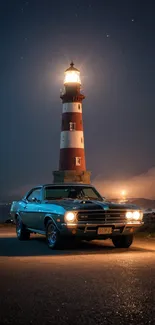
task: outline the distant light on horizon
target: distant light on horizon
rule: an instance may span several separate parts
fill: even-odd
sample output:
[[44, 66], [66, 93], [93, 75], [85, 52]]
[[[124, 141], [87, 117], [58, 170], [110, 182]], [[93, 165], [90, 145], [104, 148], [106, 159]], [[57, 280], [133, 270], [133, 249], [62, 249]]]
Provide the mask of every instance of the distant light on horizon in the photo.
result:
[[112, 178], [110, 179], [105, 179], [105, 177], [101, 174], [98, 175], [93, 181], [93, 183], [102, 194], [104, 196], [111, 198], [126, 198], [124, 199], [131, 198], [143, 198], [155, 200], [155, 168], [150, 168], [146, 173], [135, 175], [135, 176], [122, 179], [123, 180], [117, 179], [113, 180]]
[[121, 193], [122, 196], [126, 196], [127, 194], [126, 190], [122, 190]]

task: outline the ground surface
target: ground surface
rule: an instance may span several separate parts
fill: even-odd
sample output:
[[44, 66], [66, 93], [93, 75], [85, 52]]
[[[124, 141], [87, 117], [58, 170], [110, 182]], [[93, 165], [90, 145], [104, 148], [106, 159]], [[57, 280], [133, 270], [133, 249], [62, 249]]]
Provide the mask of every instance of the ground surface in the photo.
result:
[[91, 324], [95, 325], [100, 324], [155, 324], [155, 239], [136, 239], [132, 247], [128, 250], [122, 249], [115, 249], [109, 241], [102, 242], [84, 243], [78, 246], [56, 251], [52, 251], [47, 248], [44, 237], [33, 236], [31, 240], [27, 242], [20, 242], [16, 239], [14, 229], [4, 227], [0, 229], [0, 324]]

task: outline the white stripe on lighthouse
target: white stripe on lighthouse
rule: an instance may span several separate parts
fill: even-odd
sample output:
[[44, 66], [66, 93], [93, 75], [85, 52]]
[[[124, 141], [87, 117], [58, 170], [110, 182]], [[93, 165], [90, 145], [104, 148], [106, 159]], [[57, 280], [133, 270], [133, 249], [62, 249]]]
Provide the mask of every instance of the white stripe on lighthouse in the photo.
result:
[[69, 148], [84, 148], [84, 138], [83, 131], [63, 131], [61, 132], [60, 141], [60, 149]]
[[63, 103], [63, 106], [62, 113], [72, 112], [75, 113], [82, 113], [82, 105], [79, 101], [78, 104], [76, 101], [75, 103], [73, 102], [71, 103]]

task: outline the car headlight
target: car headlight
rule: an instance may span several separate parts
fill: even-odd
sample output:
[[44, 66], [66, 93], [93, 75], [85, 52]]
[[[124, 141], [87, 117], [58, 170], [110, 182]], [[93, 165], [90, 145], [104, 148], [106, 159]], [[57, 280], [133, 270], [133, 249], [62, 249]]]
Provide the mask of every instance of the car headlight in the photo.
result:
[[74, 223], [76, 220], [76, 214], [73, 212], [67, 212], [65, 215], [65, 219], [66, 223]]
[[141, 216], [140, 212], [138, 211], [134, 211], [133, 214], [133, 219], [135, 220], [139, 220]]
[[126, 218], [129, 220], [133, 220], [137, 221], [142, 219], [142, 213], [141, 212], [137, 210], [138, 211], [130, 211], [126, 212]]
[[133, 215], [133, 213], [129, 211], [127, 212], [126, 213], [126, 218], [129, 220], [131, 220]]

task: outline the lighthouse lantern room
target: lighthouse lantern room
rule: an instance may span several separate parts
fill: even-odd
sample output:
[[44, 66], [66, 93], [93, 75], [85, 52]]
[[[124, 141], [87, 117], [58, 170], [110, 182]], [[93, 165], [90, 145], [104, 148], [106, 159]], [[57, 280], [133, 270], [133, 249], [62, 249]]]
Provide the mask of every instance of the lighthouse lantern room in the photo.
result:
[[80, 71], [74, 67], [74, 63], [71, 61], [70, 67], [65, 71], [64, 86], [64, 90], [59, 97], [62, 99], [62, 111], [61, 124], [60, 147], [59, 170], [53, 172], [54, 179], [54, 183], [78, 182], [85, 183], [90, 183], [90, 172], [85, 170], [86, 168], [84, 142], [83, 118], [82, 115], [82, 102], [85, 98], [84, 94], [81, 93], [81, 86]]

